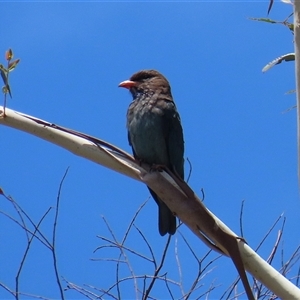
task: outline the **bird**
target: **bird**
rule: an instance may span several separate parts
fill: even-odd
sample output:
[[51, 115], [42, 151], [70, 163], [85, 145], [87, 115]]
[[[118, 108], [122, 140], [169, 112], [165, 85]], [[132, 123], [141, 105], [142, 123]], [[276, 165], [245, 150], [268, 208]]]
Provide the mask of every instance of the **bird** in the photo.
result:
[[[132, 75], [129, 80], [122, 81], [118, 86], [128, 89], [134, 100], [130, 103], [127, 114], [128, 143], [132, 147], [133, 155], [137, 160], [152, 165], [165, 166], [184, 180], [184, 144], [183, 131], [179, 114], [173, 99], [169, 82], [162, 74], [155, 70], [141, 70]], [[159, 232], [162, 237], [168, 233], [172, 235], [176, 232], [176, 218], [172, 212], [164, 202], [157, 196], [155, 192], [148, 187], [151, 194], [158, 206], [158, 214], [159, 212], [158, 222]]]

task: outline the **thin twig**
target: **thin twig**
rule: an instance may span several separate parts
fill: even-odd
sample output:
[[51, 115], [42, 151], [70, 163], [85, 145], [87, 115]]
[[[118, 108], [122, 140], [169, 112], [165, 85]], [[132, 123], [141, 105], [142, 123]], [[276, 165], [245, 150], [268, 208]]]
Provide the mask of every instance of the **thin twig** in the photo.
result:
[[15, 295], [17, 300], [19, 299], [19, 280], [21, 273], [24, 264], [28, 253], [32, 242], [35, 236], [36, 231], [37, 233], [38, 228], [44, 219], [50, 211], [51, 210], [51, 206], [44, 214], [38, 223], [34, 232], [30, 239], [27, 243], [27, 246], [20, 264], [15, 280], [16, 282], [16, 295]]
[[53, 227], [53, 233], [52, 246], [52, 250], [53, 262], [56, 280], [59, 288], [61, 299], [65, 299], [64, 296], [64, 294], [61, 282], [59, 275], [57, 263], [56, 248], [56, 238], [57, 226], [59, 209], [60, 199], [61, 190], [63, 185], [63, 183], [67, 175], [69, 168], [70, 167], [68, 167], [65, 172], [59, 186], [57, 197], [56, 206], [56, 210], [54, 222]]
[[177, 265], [177, 267], [179, 275], [180, 289], [183, 296], [185, 293], [183, 287], [183, 281], [182, 268], [180, 262], [178, 251], [178, 239], [176, 235], [175, 240], [175, 257]]
[[166, 256], [167, 251], [169, 247], [171, 239], [171, 235], [169, 235], [164, 249], [160, 264], [159, 265], [156, 269], [154, 273], [153, 278], [146, 292], [143, 297], [143, 300], [146, 300], [148, 297], [153, 287], [159, 273], [164, 264], [164, 263]]

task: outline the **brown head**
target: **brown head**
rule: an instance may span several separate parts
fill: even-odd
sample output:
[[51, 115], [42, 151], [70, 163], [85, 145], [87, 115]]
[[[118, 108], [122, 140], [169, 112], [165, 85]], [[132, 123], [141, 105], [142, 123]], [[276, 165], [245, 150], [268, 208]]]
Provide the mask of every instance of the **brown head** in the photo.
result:
[[171, 96], [171, 89], [168, 81], [162, 74], [155, 70], [142, 70], [132, 75], [129, 80], [122, 81], [119, 85], [119, 87], [123, 87], [129, 89], [134, 99], [140, 94], [153, 94], [155, 93], [169, 95]]

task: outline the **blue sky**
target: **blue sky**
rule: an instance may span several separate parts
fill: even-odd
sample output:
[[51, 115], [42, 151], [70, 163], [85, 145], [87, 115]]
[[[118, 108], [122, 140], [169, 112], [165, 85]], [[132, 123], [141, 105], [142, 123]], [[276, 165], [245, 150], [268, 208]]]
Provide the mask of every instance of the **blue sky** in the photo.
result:
[[[293, 51], [293, 37], [284, 26], [250, 21], [248, 17], [265, 17], [269, 1], [253, 2], [148, 2], [144, 3], [132, 2], [1, 2], [1, 33], [0, 56], [4, 64], [4, 51], [11, 47], [21, 64], [11, 74], [12, 99], [8, 103], [9, 108], [106, 140], [131, 153], [125, 127], [126, 111], [132, 97], [126, 90], [118, 88], [119, 83], [140, 69], [157, 69], [167, 77], [170, 82], [174, 99], [181, 116], [185, 139], [185, 157], [192, 162], [192, 173], [189, 184], [199, 196], [204, 188], [206, 206], [238, 234], [241, 202], [245, 201], [243, 221], [245, 238], [254, 249], [282, 211], [287, 219], [284, 235], [284, 258], [288, 259], [300, 241], [298, 232], [300, 209], [297, 174], [296, 111], [282, 113], [295, 104], [295, 95], [284, 95], [288, 91], [294, 89], [294, 63], [283, 63], [264, 74], [260, 71], [266, 63], [283, 54]], [[59, 271], [64, 278], [79, 285], [88, 284], [104, 288], [115, 282], [113, 263], [90, 261], [91, 258], [112, 257], [111, 251], [92, 253], [102, 243], [96, 236], [110, 236], [101, 217], [105, 216], [118, 238], [121, 239], [138, 207], [149, 198], [148, 190], [141, 184], [70, 153], [49, 143], [19, 131], [1, 126], [0, 146], [2, 157], [0, 184], [5, 193], [11, 195], [37, 223], [48, 207], [55, 206], [58, 187], [66, 168], [70, 168], [62, 190], [58, 225], [57, 250]], [[21, 291], [50, 298], [59, 297], [52, 267], [51, 255], [39, 242], [34, 241], [21, 278]], [[0, 214], [1, 264], [0, 281], [13, 289], [15, 275], [26, 246], [24, 232], [5, 217]], [[183, 268], [185, 287], [187, 291], [197, 271], [197, 265], [178, 233], [173, 238], [164, 270], [171, 277], [178, 280], [178, 270], [174, 255], [174, 247], [176, 238]], [[150, 198], [136, 222], [159, 256], [166, 241], [157, 231], [157, 206]], [[215, 263], [213, 272], [203, 280], [204, 287], [194, 297], [199, 296], [213, 280], [220, 285], [211, 296], [217, 298], [236, 277], [237, 272], [229, 259], [221, 258]], [[200, 258], [209, 250], [184, 225], [179, 230], [189, 241]], [[281, 21], [291, 13], [291, 6], [276, 2], [269, 17]], [[277, 235], [278, 226], [259, 253], [264, 259], [268, 257]], [[134, 230], [129, 244], [147, 253], [144, 244]], [[43, 232], [51, 237], [54, 212], [51, 212], [42, 226]], [[151, 268], [132, 258], [138, 274], [151, 273]], [[134, 297], [132, 284], [123, 285], [123, 299]], [[10, 205], [2, 198], [0, 209], [17, 217]], [[166, 297], [162, 288], [157, 288], [152, 296], [160, 298]], [[80, 299], [80, 294], [68, 290], [65, 297]], [[10, 298], [9, 294], [0, 288], [0, 299]], [[181, 292], [174, 288], [177, 298]], [[190, 172], [187, 162], [184, 171]]]

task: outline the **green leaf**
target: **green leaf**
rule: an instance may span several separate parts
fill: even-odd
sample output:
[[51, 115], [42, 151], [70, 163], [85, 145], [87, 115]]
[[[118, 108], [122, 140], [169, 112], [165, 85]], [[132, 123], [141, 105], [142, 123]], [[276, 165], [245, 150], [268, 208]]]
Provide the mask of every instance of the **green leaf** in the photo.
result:
[[296, 90], [290, 90], [285, 93], [287, 95], [291, 94], [296, 93]]
[[6, 86], [8, 82], [7, 81], [7, 77], [5, 72], [1, 69], [0, 70], [1, 76], [3, 81]]
[[294, 24], [292, 23], [287, 23], [287, 27], [293, 32], [294, 32]]
[[17, 65], [19, 63], [20, 59], [18, 59], [14, 61], [10, 63], [9, 62], [8, 69], [10, 71], [14, 70], [14, 69]]
[[278, 22], [268, 18], [249, 18], [250, 20], [257, 21], [265, 22], [274, 24], [278, 23]]
[[274, 66], [281, 63], [283, 61], [294, 61], [295, 59], [295, 53], [289, 53], [287, 54], [286, 54], [275, 59], [271, 62], [266, 65], [262, 70], [262, 72], [266, 72], [267, 71]]

